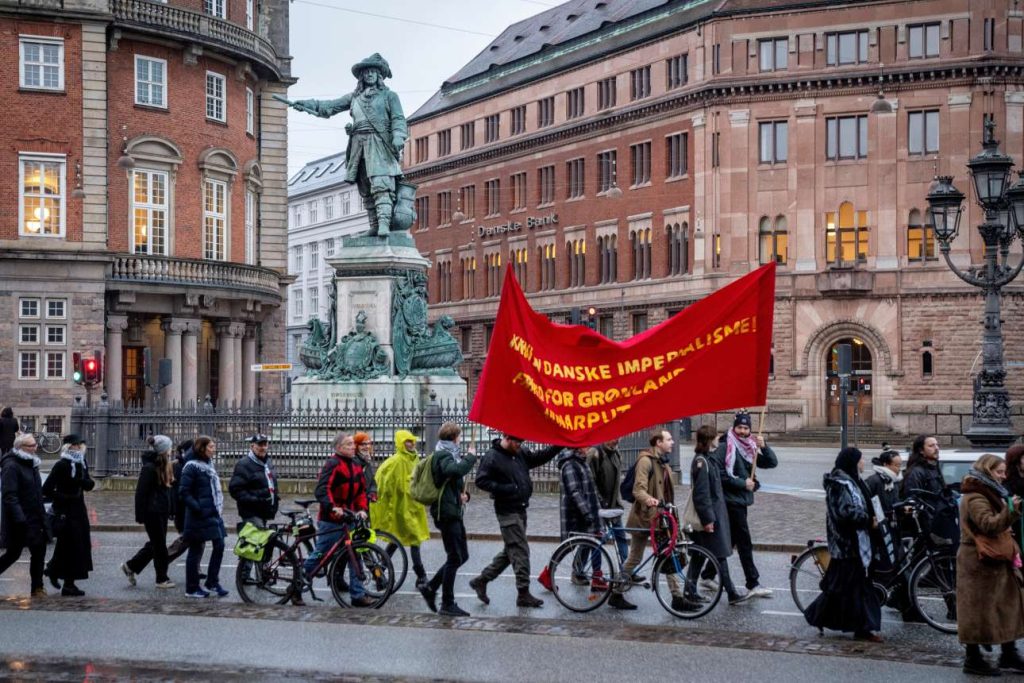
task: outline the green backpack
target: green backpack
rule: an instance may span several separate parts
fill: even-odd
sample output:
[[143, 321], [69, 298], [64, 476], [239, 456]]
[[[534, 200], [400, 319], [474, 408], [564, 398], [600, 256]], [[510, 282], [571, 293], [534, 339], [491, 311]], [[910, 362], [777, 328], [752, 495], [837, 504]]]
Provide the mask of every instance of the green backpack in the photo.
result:
[[432, 454], [418, 461], [413, 470], [409, 491], [412, 498], [423, 505], [429, 506], [439, 501], [446, 481], [440, 487], [435, 484], [432, 472], [432, 466], [434, 454]]
[[274, 531], [260, 528], [247, 521], [239, 532], [237, 541], [233, 550], [234, 554], [243, 559], [256, 562], [262, 561], [268, 544]]

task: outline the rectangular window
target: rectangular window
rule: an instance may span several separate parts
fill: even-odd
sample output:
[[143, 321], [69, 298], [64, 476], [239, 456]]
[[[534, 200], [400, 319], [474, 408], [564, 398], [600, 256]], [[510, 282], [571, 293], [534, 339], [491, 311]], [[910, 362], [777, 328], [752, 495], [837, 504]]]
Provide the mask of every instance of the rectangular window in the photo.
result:
[[553, 203], [555, 190], [555, 169], [554, 165], [549, 165], [538, 169], [539, 204], [542, 205]]
[[221, 18], [226, 18], [226, 4], [225, 0], [204, 0], [204, 9], [206, 14]]
[[294, 274], [301, 274], [303, 269], [304, 255], [304, 245], [299, 245], [294, 247], [293, 253], [294, 269]]
[[767, 164], [783, 163], [787, 161], [788, 153], [788, 123], [783, 121], [763, 122], [759, 124], [759, 142], [760, 152], [759, 157], [760, 163]]
[[167, 103], [166, 93], [167, 79], [166, 60], [136, 55], [135, 60], [135, 104], [159, 107], [167, 108]]
[[334, 209], [335, 197], [332, 195], [324, 198], [324, 202], [325, 220], [331, 220], [334, 216]]
[[246, 0], [246, 28], [251, 31], [254, 30], [255, 17], [254, 16], [254, 6], [255, 0]]
[[486, 117], [485, 120], [485, 142], [489, 143], [498, 141], [500, 137], [500, 114], [494, 114]]
[[446, 156], [451, 153], [451, 129], [446, 129], [448, 130], [441, 131], [437, 134], [438, 154], [439, 157]]
[[460, 208], [467, 218], [471, 218], [475, 216], [475, 185], [470, 185], [460, 188]]
[[634, 336], [640, 334], [648, 329], [648, 314], [645, 312], [636, 312], [631, 315], [632, 331]]
[[500, 195], [500, 181], [496, 179], [485, 181], [485, 194], [486, 212], [488, 216], [492, 216], [500, 214], [501, 210]]
[[721, 45], [717, 43], [712, 46], [712, 75], [718, 75], [721, 71]]
[[36, 37], [19, 38], [20, 50], [20, 87], [25, 88], [60, 91], [64, 90], [64, 43], [62, 39], [55, 39]]
[[554, 124], [554, 110], [555, 109], [554, 96], [550, 96], [537, 102], [538, 110], [538, 118], [537, 125], [540, 129]]
[[430, 209], [429, 202], [429, 197], [423, 197], [417, 197], [415, 201], [416, 205], [417, 223], [417, 229], [422, 230], [429, 228], [429, 213]]
[[224, 76], [213, 72], [207, 72], [206, 77], [206, 118], [222, 122], [226, 122], [226, 101], [225, 96], [226, 80]]
[[341, 207], [342, 215], [346, 216], [351, 213], [351, 192], [345, 192], [340, 195], [341, 199]]
[[65, 216], [66, 161], [64, 155], [19, 155], [19, 166], [20, 214], [19, 218], [20, 234], [24, 236], [53, 236], [60, 237], [64, 236]]
[[452, 221], [452, 195], [451, 191], [439, 192], [437, 196], [438, 212], [438, 225], [450, 225]]
[[132, 194], [133, 238], [132, 251], [137, 254], [168, 255], [168, 173], [137, 169], [132, 171]]
[[598, 82], [598, 108], [601, 110], [614, 107], [616, 103], [616, 77], [609, 77]]
[[867, 157], [867, 116], [860, 116], [836, 117], [826, 119], [826, 152], [827, 158], [831, 160], [842, 159], [858, 159]]
[[584, 114], [585, 106], [585, 93], [583, 87], [579, 87], [567, 92], [567, 103], [566, 118], [571, 119], [579, 117]]
[[19, 379], [39, 379], [39, 351], [19, 351]]
[[911, 211], [911, 219], [907, 231], [907, 248], [908, 260], [914, 262], [921, 262], [937, 259], [935, 234], [933, 226], [929, 224], [921, 224], [920, 215], [917, 211]]
[[226, 224], [227, 220], [226, 205], [226, 184], [217, 180], [205, 179], [204, 184], [204, 208], [203, 212], [204, 230], [203, 234], [204, 258], [212, 260], [226, 260]]
[[19, 334], [20, 344], [25, 344], [36, 345], [40, 343], [40, 330], [39, 325], [19, 325]]
[[510, 110], [510, 135], [516, 135], [525, 133], [526, 129], [526, 105], [521, 105]]
[[760, 71], [764, 72], [782, 70], [788, 69], [788, 38], [773, 38], [758, 41]]
[[919, 155], [935, 153], [939, 152], [939, 110], [911, 112], [908, 115], [908, 152], [913, 155]]
[[254, 135], [255, 127], [255, 102], [254, 91], [250, 88], [246, 87], [246, 132], [250, 135]]
[[304, 302], [302, 288], [292, 288], [292, 308], [293, 318], [301, 319], [303, 315]]
[[308, 289], [309, 299], [309, 309], [311, 317], [319, 317], [319, 287], [313, 287]]
[[310, 243], [310, 272], [315, 273], [318, 271], [320, 258], [319, 242], [314, 241]]
[[527, 175], [524, 171], [520, 173], [514, 174], [510, 177], [511, 182], [512, 204], [511, 211], [525, 209], [527, 205]]
[[460, 149], [463, 150], [469, 149], [475, 146], [475, 122], [468, 122], [470, 123], [461, 124], [460, 131], [461, 144]]
[[49, 351], [45, 353], [46, 363], [46, 379], [65, 379], [65, 352], [61, 351]]
[[598, 193], [605, 192], [616, 184], [616, 160], [617, 152], [613, 149], [599, 154], [597, 159], [599, 168]]
[[688, 80], [688, 54], [681, 54], [666, 60], [666, 70], [667, 74], [666, 89], [669, 90], [680, 87], [686, 84]]
[[309, 222], [311, 225], [319, 222], [318, 209], [319, 204], [317, 200], [311, 200], [308, 204], [308, 208]]
[[826, 227], [826, 261], [840, 266], [866, 262], [868, 256], [869, 236], [868, 215], [867, 211], [855, 211], [850, 203], [843, 203], [838, 213], [832, 212], [826, 213], [825, 219]]
[[713, 132], [711, 138], [711, 154], [712, 168], [718, 168], [720, 165], [720, 132]]
[[429, 139], [426, 135], [415, 140], [416, 163], [422, 163], [427, 161], [429, 157]]
[[868, 30], [863, 30], [851, 31], [826, 34], [826, 57], [827, 65], [833, 66], [862, 63], [866, 62], [868, 58]]
[[936, 22], [927, 24], [913, 25], [908, 27], [909, 57], [913, 59], [922, 58], [938, 57], [940, 48], [940, 24]]
[[20, 299], [20, 313], [19, 317], [24, 318], [40, 318], [40, 303], [39, 299]]
[[579, 158], [567, 161], [567, 198], [571, 199], [584, 196], [584, 158]]
[[995, 18], [984, 18], [983, 29], [983, 47], [984, 51], [994, 51], [995, 35]]
[[649, 65], [630, 71], [630, 88], [631, 100], [635, 101], [650, 96], [651, 92], [651, 83], [650, 78], [651, 68]]
[[47, 302], [47, 310], [46, 315], [47, 319], [66, 319], [66, 300], [62, 299], [49, 299]]
[[[256, 193], [251, 190], [246, 190], [245, 215], [245, 263], [249, 265], [256, 265], [256, 218], [258, 203], [258, 198]], [[333, 209], [333, 200], [325, 206]]]
[[644, 184], [649, 183], [651, 179], [651, 142], [638, 143], [640, 144], [631, 145], [632, 185], [637, 186]]
[[666, 163], [667, 177], [673, 178], [685, 175], [688, 171], [688, 133], [680, 133], [666, 137], [666, 150], [667, 156]]

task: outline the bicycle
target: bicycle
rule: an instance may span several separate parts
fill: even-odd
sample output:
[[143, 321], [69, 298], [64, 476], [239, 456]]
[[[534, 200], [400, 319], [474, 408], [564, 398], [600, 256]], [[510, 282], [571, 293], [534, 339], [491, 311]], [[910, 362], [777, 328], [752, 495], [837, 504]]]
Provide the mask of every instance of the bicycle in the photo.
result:
[[55, 455], [60, 451], [62, 444], [60, 434], [55, 432], [33, 431], [32, 434], [36, 441], [39, 451], [47, 455]]
[[[696, 619], [708, 614], [719, 602], [723, 591], [719, 562], [709, 551], [680, 535], [673, 505], [659, 504], [657, 513], [649, 528], [622, 528], [626, 532], [649, 533], [652, 551], [629, 577], [625, 577], [618, 552], [614, 553], [614, 561], [605, 548], [606, 543], [614, 541], [614, 531], [611, 522], [624, 514], [622, 509], [601, 510], [599, 514], [605, 525], [605, 531], [600, 535], [574, 534], [556, 547], [549, 562], [550, 589], [560, 604], [574, 612], [589, 612], [603, 605], [614, 592], [626, 593], [638, 584], [653, 590], [659, 602], [666, 611], [679, 618]], [[708, 581], [714, 586], [711, 590], [702, 580], [702, 585], [708, 592], [703, 595], [698, 591], [697, 581], [702, 570], [713, 569], [713, 575]], [[638, 573], [651, 564], [652, 581], [638, 579]], [[609, 577], [594, 574], [601, 566], [614, 569]]]
[[393, 592], [394, 570], [388, 554], [371, 540], [373, 533], [358, 516], [348, 511], [342, 521], [340, 530], [325, 533], [339, 533], [339, 538], [315, 564], [309, 578], [305, 575], [303, 549], [318, 535], [307, 508], [284, 513], [290, 520], [287, 525], [271, 524], [267, 526], [275, 532], [267, 543], [261, 561], [239, 560], [236, 572], [236, 586], [244, 602], [262, 604], [284, 604], [308, 591], [315, 600], [321, 600], [315, 594], [312, 577], [326, 576], [334, 599], [342, 607], [351, 607], [347, 594], [349, 590], [345, 577], [350, 568], [363, 586], [365, 594], [371, 601], [370, 608], [381, 608]]
[[[921, 523], [935, 508], [919, 498], [934, 494], [916, 490], [911, 492], [918, 495], [896, 504], [895, 510], [909, 509], [909, 518], [916, 532], [911, 543], [904, 551], [902, 559], [893, 570], [876, 575], [880, 580], [873, 581], [873, 585], [883, 605], [889, 603], [906, 578], [909, 599], [912, 607], [917, 609], [928, 625], [942, 633], [956, 633], [956, 554]], [[810, 603], [821, 593], [820, 585], [831, 558], [827, 545], [819, 540], [810, 540], [804, 552], [791, 558], [790, 585], [793, 600], [800, 612], [805, 612]]]

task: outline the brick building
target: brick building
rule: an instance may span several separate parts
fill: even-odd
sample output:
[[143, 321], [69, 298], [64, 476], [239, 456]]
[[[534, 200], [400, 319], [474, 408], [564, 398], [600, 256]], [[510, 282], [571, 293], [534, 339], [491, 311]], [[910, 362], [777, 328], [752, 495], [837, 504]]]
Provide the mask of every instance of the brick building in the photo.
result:
[[111, 401], [140, 401], [148, 396], [142, 377], [143, 348], [150, 348], [154, 360], [172, 358], [172, 383], [162, 395], [171, 402], [194, 401], [208, 394], [222, 403], [279, 395], [279, 387], [260, 386], [247, 366], [265, 355], [283, 359], [285, 338], [282, 305], [286, 284], [286, 118], [284, 106], [270, 98], [292, 83], [288, 45], [288, 6], [283, 0], [82, 0], [78, 2], [0, 0], [0, 48], [5, 54], [0, 99], [6, 118], [0, 137], [0, 321], [0, 402], [37, 428], [66, 429], [72, 398], [82, 393], [71, 380], [71, 353], [102, 350], [105, 362], [104, 390]]
[[[534, 308], [558, 320], [569, 320], [574, 308], [594, 308], [598, 331], [621, 341], [772, 259], [779, 265], [768, 429], [777, 431], [833, 425], [841, 418], [833, 355], [836, 343], [854, 343], [858, 394], [853, 397], [859, 423], [956, 437], [969, 426], [972, 366], [980, 349], [982, 299], [954, 276], [943, 261], [927, 217], [925, 197], [934, 174], [951, 174], [962, 190], [970, 189], [965, 162], [980, 150], [984, 119], [994, 117], [1003, 150], [1024, 162], [1024, 12], [1010, 3], [993, 0], [861, 0], [850, 2], [725, 0], [686, 2], [572, 0], [512, 26], [450, 79], [412, 116], [406, 175], [419, 186], [416, 243], [433, 264], [430, 282], [432, 315], [450, 314], [459, 322], [466, 359], [462, 372], [474, 390], [485, 356], [504, 267], [512, 262]], [[1024, 282], [1017, 281], [1004, 297], [1010, 389], [1016, 423], [1023, 429], [1024, 347], [1013, 342], [1024, 330]], [[980, 209], [969, 200], [950, 258], [962, 266], [981, 261]]]

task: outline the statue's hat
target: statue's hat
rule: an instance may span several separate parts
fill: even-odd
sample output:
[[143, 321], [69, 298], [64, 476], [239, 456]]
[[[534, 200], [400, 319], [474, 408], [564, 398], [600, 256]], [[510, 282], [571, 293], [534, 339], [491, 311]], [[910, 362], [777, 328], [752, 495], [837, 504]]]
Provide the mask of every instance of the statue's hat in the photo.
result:
[[392, 75], [388, 62], [378, 53], [374, 54], [353, 65], [351, 71], [356, 78], [359, 78], [362, 71], [368, 68], [374, 68], [378, 70], [382, 77], [391, 79]]

